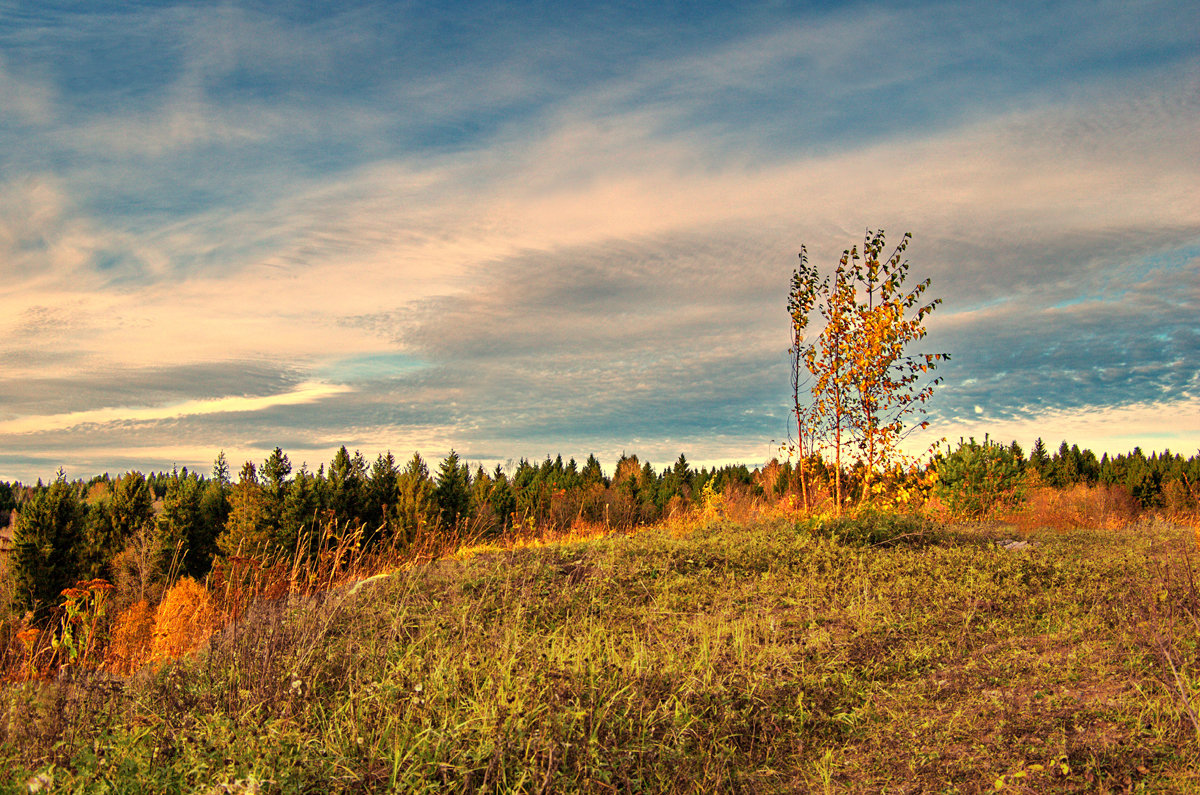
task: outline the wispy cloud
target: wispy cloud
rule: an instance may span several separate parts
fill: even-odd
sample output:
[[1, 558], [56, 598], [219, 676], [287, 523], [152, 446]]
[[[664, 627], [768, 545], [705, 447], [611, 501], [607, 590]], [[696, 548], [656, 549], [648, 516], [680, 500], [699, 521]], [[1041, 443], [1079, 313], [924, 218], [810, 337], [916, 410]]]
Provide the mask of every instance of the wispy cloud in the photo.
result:
[[100, 408], [55, 415], [29, 415], [6, 421], [0, 421], [0, 434], [21, 434], [75, 429], [84, 426], [118, 422], [126, 424], [213, 414], [252, 413], [279, 406], [286, 406], [316, 402], [351, 390], [350, 386], [304, 382], [288, 393], [255, 397], [231, 396], [206, 400], [194, 400], [171, 405], [140, 407], [129, 406]]

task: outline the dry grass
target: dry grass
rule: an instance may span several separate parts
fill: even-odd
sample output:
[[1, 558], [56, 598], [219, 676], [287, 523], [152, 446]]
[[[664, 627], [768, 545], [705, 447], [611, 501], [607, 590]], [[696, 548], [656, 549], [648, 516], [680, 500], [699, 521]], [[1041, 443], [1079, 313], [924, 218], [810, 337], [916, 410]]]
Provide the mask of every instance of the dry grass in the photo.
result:
[[184, 577], [168, 590], [154, 612], [150, 660], [158, 661], [178, 658], [196, 651], [224, 622], [209, 591], [190, 577]]
[[996, 517], [1001, 521], [1015, 526], [1022, 534], [1027, 535], [1035, 530], [1044, 528], [1066, 530], [1085, 528], [1114, 530], [1122, 528], [1137, 520], [1142, 512], [1127, 490], [1118, 486], [1104, 485], [1091, 486], [1079, 484], [1063, 489], [1041, 486], [1030, 489], [1023, 503], [1015, 510], [1005, 512]]

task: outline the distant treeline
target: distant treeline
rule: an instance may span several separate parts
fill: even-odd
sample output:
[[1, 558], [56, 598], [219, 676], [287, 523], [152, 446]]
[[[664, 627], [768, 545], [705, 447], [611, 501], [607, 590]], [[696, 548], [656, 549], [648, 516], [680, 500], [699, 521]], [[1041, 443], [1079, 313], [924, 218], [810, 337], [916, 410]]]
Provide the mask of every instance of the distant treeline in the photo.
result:
[[582, 464], [559, 457], [536, 463], [523, 459], [508, 473], [499, 465], [490, 471], [469, 465], [452, 452], [432, 472], [418, 453], [401, 468], [391, 452], [377, 456], [373, 463], [342, 446], [329, 464], [312, 473], [303, 465], [295, 472], [287, 455], [278, 447], [260, 466], [247, 460], [234, 480], [222, 452], [208, 475], [183, 470], [145, 475], [135, 471], [114, 478], [107, 474], [73, 482], [61, 475], [48, 485], [0, 484], [0, 509], [16, 509], [9, 569], [15, 580], [13, 599], [22, 609], [57, 604], [60, 591], [80, 579], [103, 578], [135, 592], [151, 591], [167, 577], [182, 573], [201, 579], [219, 556], [267, 557], [310, 550], [334, 537], [357, 534], [363, 545], [385, 545], [402, 550], [432, 532], [476, 540], [498, 536], [514, 526], [561, 529], [577, 521], [604, 523], [616, 528], [648, 523], [694, 504], [706, 484], [720, 494], [736, 489], [760, 493], [754, 473], [744, 465], [694, 469], [682, 454], [673, 466], [659, 471], [634, 455], [621, 456], [610, 479], [594, 454]]
[[1102, 485], [1122, 488], [1143, 509], [1163, 509], [1175, 513], [1191, 513], [1195, 511], [1200, 488], [1200, 455], [1185, 457], [1167, 450], [1147, 455], [1137, 446], [1128, 454], [1096, 456], [1091, 450], [1063, 442], [1052, 455], [1039, 437], [1027, 457], [1015, 441], [1006, 447], [986, 439], [981, 444], [974, 440], [960, 441], [955, 451], [937, 457], [933, 462], [944, 484], [941, 491], [944, 496], [953, 496], [961, 482], [955, 475], [988, 472], [994, 475], [993, 488], [1014, 490], [1018, 497], [1024, 487], [1040, 485], [1063, 489], [1079, 484], [1090, 486]]
[[[573, 459], [520, 460], [512, 469], [472, 467], [452, 451], [432, 472], [418, 453], [401, 466], [390, 452], [369, 460], [342, 447], [329, 464], [311, 472], [304, 465], [296, 470], [279, 447], [261, 464], [246, 461], [235, 480], [222, 452], [207, 475], [182, 470], [144, 475], [138, 471], [69, 482], [62, 474], [47, 486], [0, 483], [0, 519], [15, 509], [9, 569], [11, 600], [20, 609], [45, 608], [58, 603], [61, 590], [81, 579], [101, 578], [117, 583], [123, 591], [151, 592], [169, 577], [182, 573], [201, 579], [221, 556], [265, 557], [311, 551], [332, 536], [358, 535], [362, 544], [404, 549], [430, 533], [477, 539], [493, 538], [513, 528], [562, 529], [576, 522], [603, 523], [618, 529], [652, 522], [697, 505], [706, 490], [730, 500], [797, 501], [804, 492], [810, 510], [823, 510], [831, 499], [832, 467], [817, 454], [799, 462], [773, 462], [753, 470], [744, 465], [694, 469], [682, 454], [672, 466], [659, 469], [633, 455], [622, 455], [609, 478], [593, 454], [581, 466]], [[1062, 488], [1078, 484], [1121, 486], [1142, 508], [1195, 512], [1200, 460], [1165, 451], [1147, 456], [1140, 449], [1110, 458], [1065, 442], [1051, 455], [1039, 438], [1027, 457], [1015, 441], [1008, 446], [971, 440], [934, 458], [924, 469], [871, 478], [872, 489], [906, 487], [939, 479], [932, 492], [976, 515], [997, 494], [1016, 495], [1030, 483]], [[842, 473], [844, 493], [860, 504], [869, 501], [854, 492], [864, 473], [851, 469]], [[919, 502], [931, 489], [911, 488]]]

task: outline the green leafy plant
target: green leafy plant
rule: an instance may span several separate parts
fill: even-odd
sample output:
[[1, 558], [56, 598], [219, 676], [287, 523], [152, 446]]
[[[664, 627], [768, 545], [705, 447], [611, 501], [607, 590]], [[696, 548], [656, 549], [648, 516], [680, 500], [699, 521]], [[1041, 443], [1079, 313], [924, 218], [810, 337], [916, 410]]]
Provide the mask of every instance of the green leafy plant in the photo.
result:
[[870, 510], [860, 510], [854, 514], [817, 519], [810, 523], [811, 532], [815, 535], [832, 539], [849, 546], [888, 546], [900, 543], [915, 544], [929, 543], [937, 538], [936, 528], [930, 520], [922, 516]]

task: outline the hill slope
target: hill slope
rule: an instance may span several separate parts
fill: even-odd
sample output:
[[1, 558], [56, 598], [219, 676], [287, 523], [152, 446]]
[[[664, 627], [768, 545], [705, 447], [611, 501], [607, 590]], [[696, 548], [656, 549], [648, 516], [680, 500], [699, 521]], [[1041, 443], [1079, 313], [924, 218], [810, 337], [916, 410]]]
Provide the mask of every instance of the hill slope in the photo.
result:
[[450, 791], [872, 791], [909, 792], [1193, 790], [1200, 730], [1185, 701], [1198, 670], [1199, 604], [1183, 551], [1194, 544], [1186, 531], [1153, 522], [1118, 533], [1036, 534], [1026, 549], [1004, 549], [982, 530], [936, 531], [892, 520], [824, 527], [778, 518], [743, 524], [713, 521], [677, 538], [665, 527], [590, 542], [438, 562], [298, 604], [267, 603], [216, 639], [199, 658], [148, 671], [124, 683], [91, 680], [9, 686], [0, 709], [0, 757], [12, 775], [8, 791], [24, 791], [35, 772], [53, 780], [53, 791], [199, 792]]

